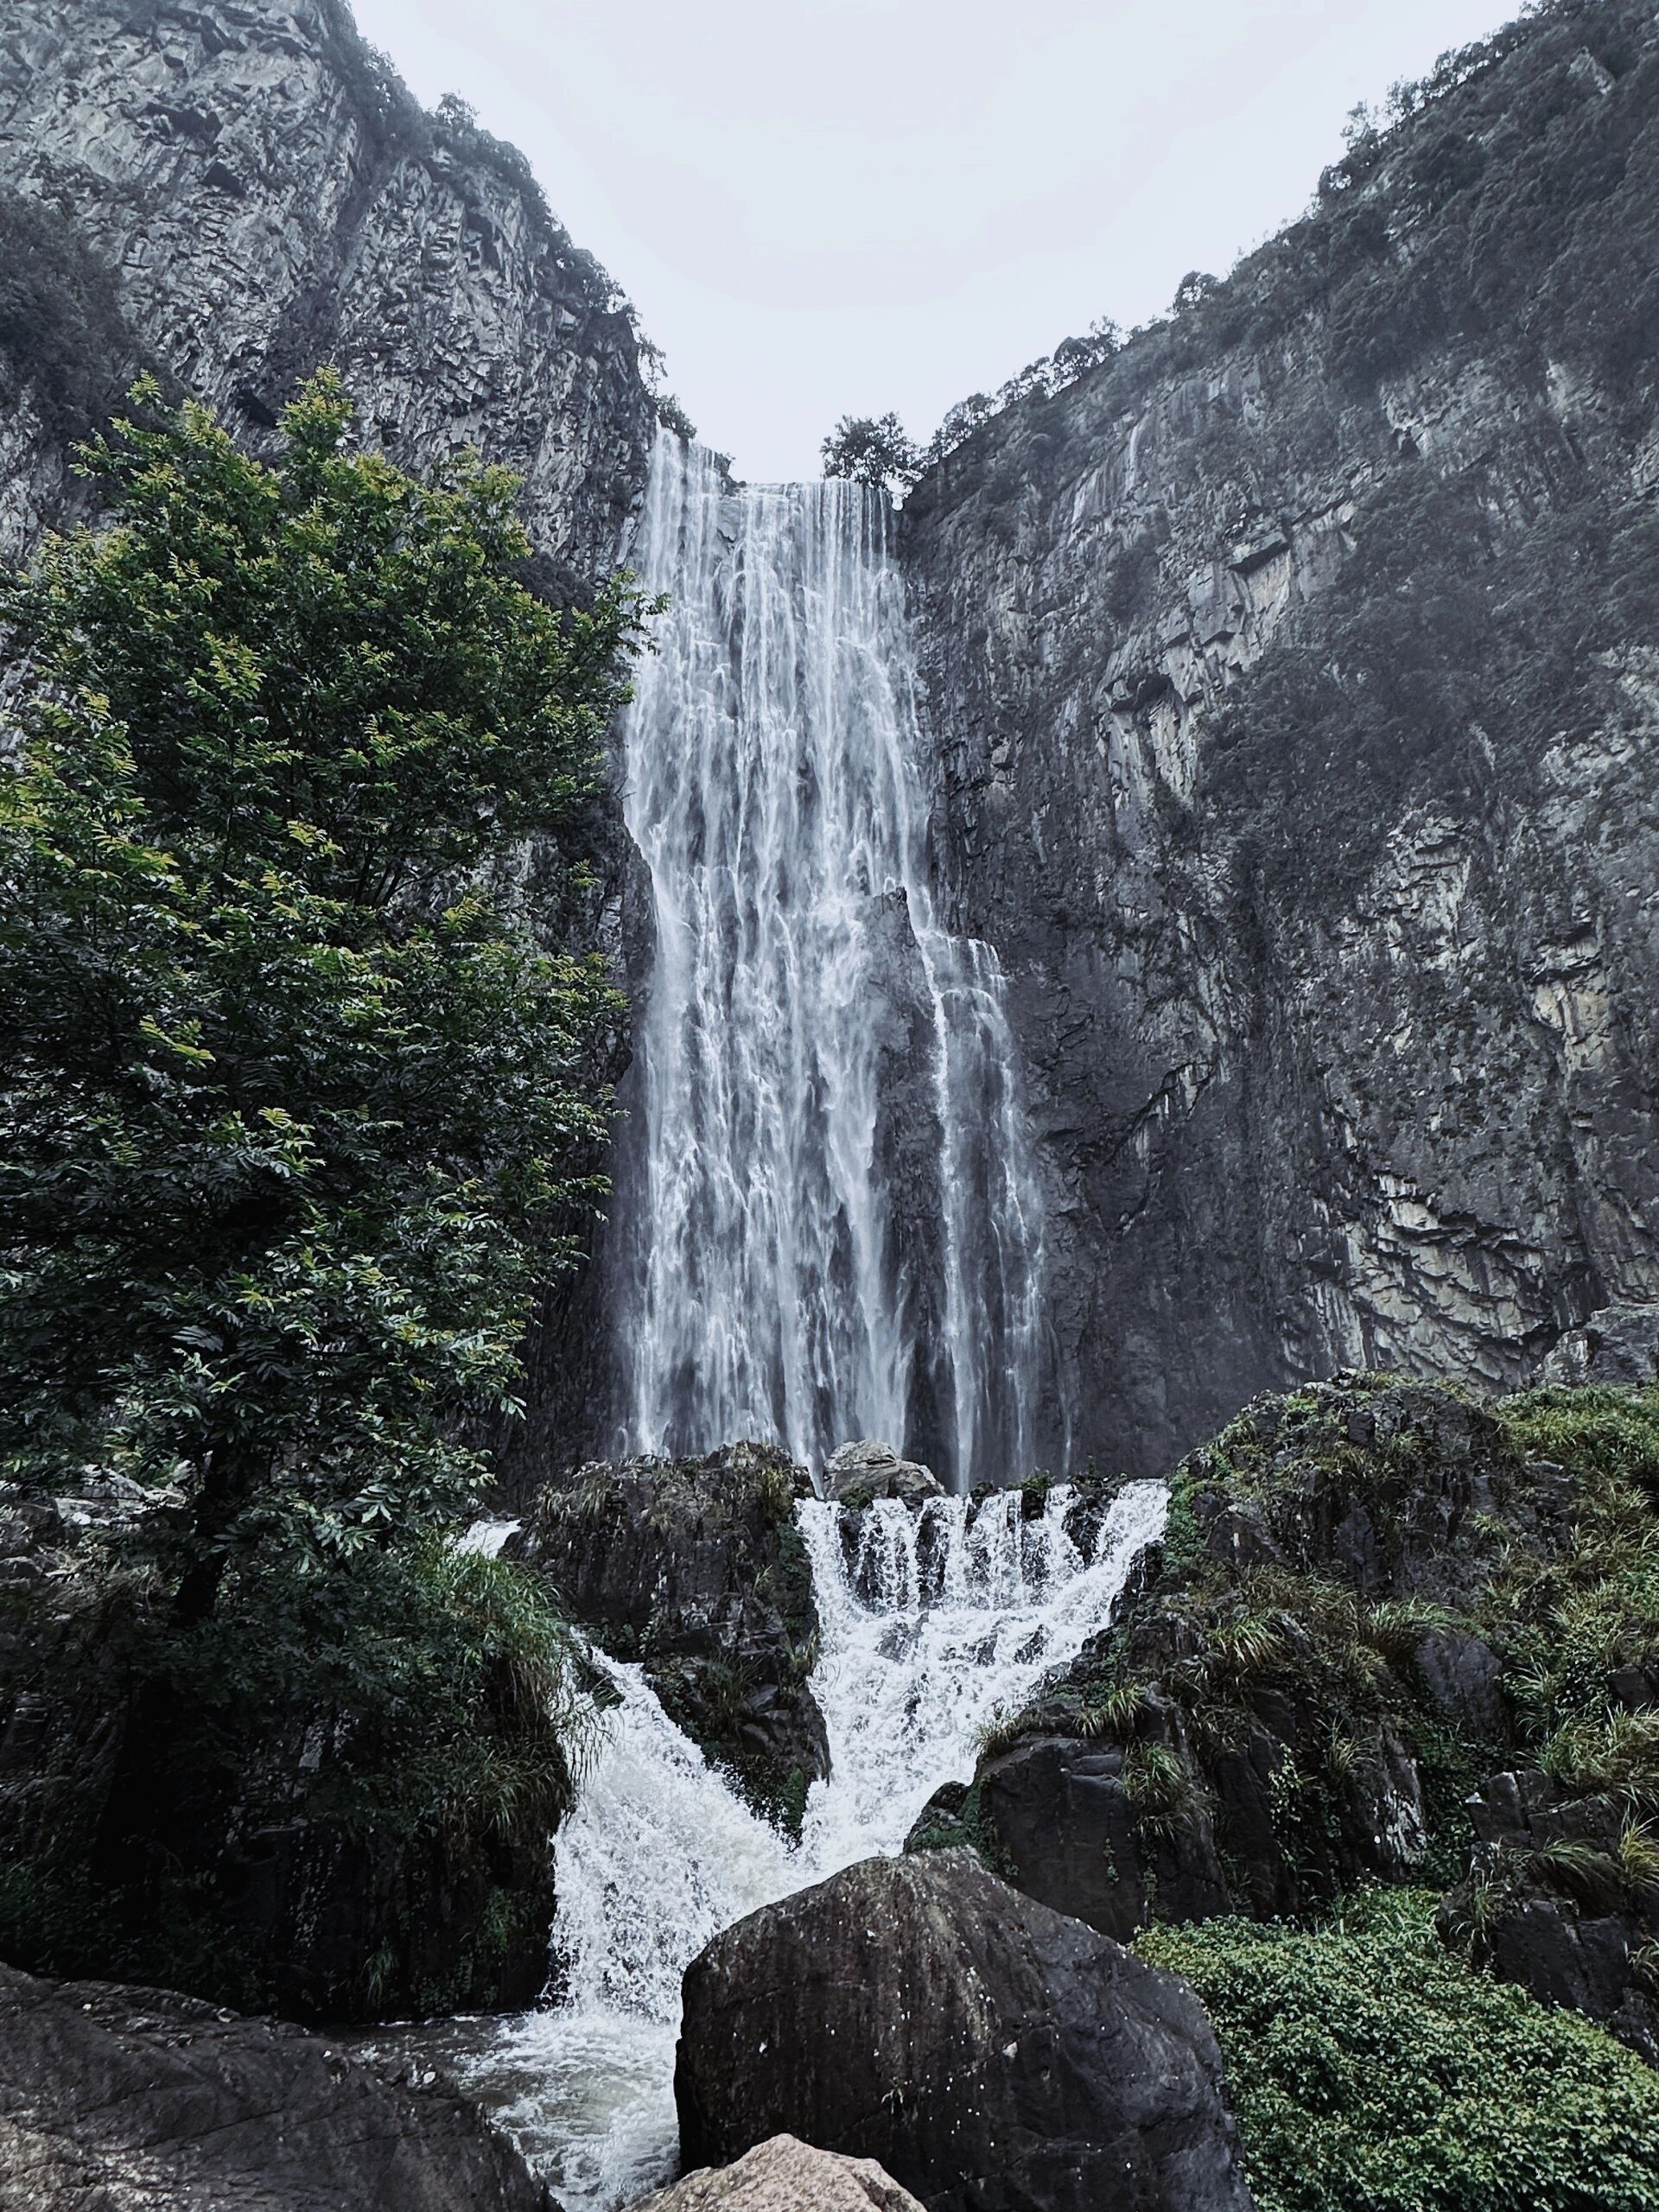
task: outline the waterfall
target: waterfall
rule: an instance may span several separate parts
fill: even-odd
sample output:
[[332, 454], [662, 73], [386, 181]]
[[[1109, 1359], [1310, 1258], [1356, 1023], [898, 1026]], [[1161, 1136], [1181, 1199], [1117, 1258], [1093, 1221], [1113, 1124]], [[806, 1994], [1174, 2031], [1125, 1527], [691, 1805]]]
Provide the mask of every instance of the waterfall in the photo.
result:
[[619, 1700], [605, 1716], [603, 1740], [556, 1842], [555, 2005], [512, 2021], [459, 2021], [382, 2041], [382, 2049], [435, 2058], [513, 2135], [569, 2212], [607, 2212], [671, 2175], [678, 2142], [671, 2080], [683, 1968], [711, 1937], [739, 1917], [868, 1856], [896, 1853], [922, 1808], [943, 1782], [971, 1778], [983, 1724], [1020, 1707], [1109, 1618], [1135, 1560], [1162, 1533], [1168, 1500], [1162, 1484], [1127, 1485], [1098, 1524], [1069, 1487], [1052, 1490], [1039, 1518], [1026, 1521], [1020, 1496], [935, 1500], [917, 1511], [886, 1501], [855, 1516], [832, 1504], [803, 1504], [798, 1518], [811, 1562], [823, 1640], [812, 1684], [825, 1717], [833, 1770], [813, 1788], [798, 1848], [748, 1809], [668, 1719], [639, 1668], [607, 1663]]
[[619, 1174], [623, 1251], [614, 1307], [623, 1380], [622, 1449], [693, 1454], [746, 1436], [776, 1441], [814, 1469], [849, 1436], [880, 1437], [932, 1462], [956, 1489], [1031, 1471], [1030, 1409], [1041, 1334], [1042, 1218], [998, 963], [990, 949], [943, 927], [931, 887], [913, 667], [885, 494], [840, 481], [728, 490], [718, 457], [658, 432], [635, 563], [646, 587], [669, 600], [626, 720], [625, 812], [651, 879], [656, 938]]

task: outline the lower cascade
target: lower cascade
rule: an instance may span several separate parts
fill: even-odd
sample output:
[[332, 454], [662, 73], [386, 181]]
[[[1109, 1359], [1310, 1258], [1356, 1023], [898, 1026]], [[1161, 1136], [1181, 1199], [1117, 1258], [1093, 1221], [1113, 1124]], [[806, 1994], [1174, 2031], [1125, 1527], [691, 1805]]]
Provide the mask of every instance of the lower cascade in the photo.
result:
[[887, 1499], [857, 1513], [823, 1502], [801, 1504], [798, 1522], [810, 1561], [823, 1640], [812, 1681], [830, 1735], [831, 1776], [814, 1786], [798, 1847], [753, 1813], [667, 1718], [639, 1668], [601, 1661], [617, 1694], [575, 1808], [557, 1835], [553, 2004], [505, 2021], [459, 2021], [414, 2032], [403, 2047], [436, 2056], [465, 2090], [489, 2107], [571, 2212], [608, 2212], [668, 2177], [678, 2151], [672, 2076], [683, 1969], [710, 1939], [743, 1916], [866, 1858], [898, 1853], [923, 1806], [943, 1783], [970, 1779], [985, 1726], [1018, 1707], [1109, 1619], [1135, 1561], [1163, 1534], [1168, 1497], [1162, 1484], [1139, 1481], [1120, 1491], [1097, 1524], [1071, 1486], [1054, 1486], [1033, 1519], [1020, 1492], [931, 1500], [917, 1510]]

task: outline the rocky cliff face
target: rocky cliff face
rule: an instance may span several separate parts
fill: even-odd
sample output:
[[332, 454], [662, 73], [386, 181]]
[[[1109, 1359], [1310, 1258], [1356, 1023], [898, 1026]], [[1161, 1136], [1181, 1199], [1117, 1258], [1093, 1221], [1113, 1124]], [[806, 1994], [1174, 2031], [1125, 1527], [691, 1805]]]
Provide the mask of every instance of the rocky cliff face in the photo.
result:
[[[586, 578], [612, 565], [642, 478], [651, 420], [631, 315], [605, 275], [549, 215], [523, 159], [489, 138], [459, 109], [427, 118], [356, 32], [341, 0], [16, 1], [0, 31], [0, 186], [57, 218], [67, 236], [59, 257], [83, 294], [104, 282], [129, 337], [124, 350], [109, 312], [101, 318], [107, 387], [143, 361], [171, 375], [260, 442], [296, 378], [325, 361], [341, 368], [371, 435], [403, 465], [424, 465], [467, 442], [524, 475], [526, 519], [540, 550], [564, 570]], [[63, 510], [68, 493], [61, 376], [38, 374], [45, 332], [11, 335], [3, 372], [9, 404], [0, 435], [0, 551], [14, 557]], [[85, 313], [82, 302], [59, 288], [60, 313]], [[50, 250], [31, 229], [35, 259]]]
[[1153, 1467], [1266, 1385], [1353, 1363], [1508, 1382], [1560, 1331], [1608, 1301], [1659, 1298], [1655, 1087], [1659, 848], [1652, 808], [1659, 711], [1652, 496], [1659, 466], [1651, 354], [1659, 38], [1648, 8], [1561, 4], [1449, 66], [1326, 177], [1311, 215], [1222, 283], [1189, 282], [1180, 310], [1071, 389], [1015, 405], [932, 470], [905, 509], [904, 541], [938, 746], [942, 855], [964, 925], [995, 943], [1007, 969], [1049, 1179], [1058, 1359], [1079, 1448]]

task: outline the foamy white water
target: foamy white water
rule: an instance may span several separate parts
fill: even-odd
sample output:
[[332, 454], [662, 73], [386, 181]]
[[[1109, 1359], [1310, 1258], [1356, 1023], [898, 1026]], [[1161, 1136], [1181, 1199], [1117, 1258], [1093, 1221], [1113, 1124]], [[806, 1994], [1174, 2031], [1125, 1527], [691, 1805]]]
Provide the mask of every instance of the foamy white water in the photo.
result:
[[635, 561], [645, 585], [670, 597], [626, 721], [625, 816], [650, 873], [656, 936], [654, 964], [636, 1038], [638, 1092], [620, 1141], [617, 1216], [624, 1234], [613, 1304], [624, 1389], [622, 1449], [687, 1456], [750, 1435], [778, 1442], [815, 1468], [847, 1437], [884, 1437], [935, 1465], [950, 1487], [1020, 1478], [1033, 1471], [1028, 1418], [1042, 1333], [1043, 1213], [995, 954], [944, 927], [931, 884], [912, 656], [883, 493], [838, 481], [728, 490], [715, 455], [658, 432]]
[[896, 1854], [925, 1802], [943, 1783], [972, 1777], [982, 1726], [999, 1711], [1015, 1711], [1108, 1620], [1139, 1554], [1162, 1534], [1168, 1501], [1162, 1484], [1134, 1483], [1117, 1496], [1092, 1540], [1081, 1529], [1074, 1491], [1057, 1486], [1037, 1520], [1023, 1520], [1020, 1495], [933, 1501], [917, 1512], [887, 1501], [857, 1516], [822, 1503], [798, 1509], [814, 1573], [823, 1644], [812, 1683], [825, 1716], [834, 1770], [814, 1788], [798, 1847], [749, 1810], [667, 1718], [638, 1668], [608, 1667], [620, 1695], [574, 1809], [556, 1837], [556, 2002], [541, 2013], [417, 2031], [403, 2046], [432, 2053], [488, 2108], [542, 2171], [569, 2212], [607, 2212], [669, 2177], [678, 2150], [671, 2081], [683, 1968], [713, 1936], [747, 1913], [868, 1856]]

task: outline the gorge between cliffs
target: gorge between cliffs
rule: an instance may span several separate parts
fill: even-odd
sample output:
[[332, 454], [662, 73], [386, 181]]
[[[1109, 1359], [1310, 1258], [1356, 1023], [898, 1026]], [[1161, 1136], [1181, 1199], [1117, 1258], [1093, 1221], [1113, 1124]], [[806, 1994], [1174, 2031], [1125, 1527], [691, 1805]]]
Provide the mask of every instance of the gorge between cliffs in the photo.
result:
[[21, 2212], [1656, 2212], [1659, 2136], [1659, 22], [1637, 0], [1545, 0], [1356, 120], [1300, 219], [1127, 336], [1103, 324], [952, 411], [925, 449], [889, 419], [841, 425], [820, 481], [751, 485], [690, 429], [629, 302], [552, 213], [527, 162], [454, 99], [425, 112], [336, 0], [14, 0], [0, 29], [0, 2206]]

